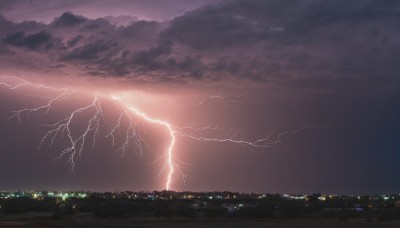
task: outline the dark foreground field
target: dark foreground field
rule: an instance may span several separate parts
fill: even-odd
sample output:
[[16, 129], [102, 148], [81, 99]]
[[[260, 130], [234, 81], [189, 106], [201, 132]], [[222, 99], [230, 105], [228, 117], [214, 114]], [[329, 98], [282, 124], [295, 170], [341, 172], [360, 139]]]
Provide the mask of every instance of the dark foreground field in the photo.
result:
[[124, 218], [102, 219], [96, 218], [90, 214], [77, 214], [59, 219], [51, 219], [48, 214], [42, 213], [29, 213], [15, 216], [0, 216], [0, 227], [31, 227], [35, 228], [44, 227], [94, 227], [98, 228], [107, 227], [172, 227], [198, 228], [205, 227], [231, 227], [236, 228], [259, 227], [274, 228], [272, 227], [283, 228], [295, 227], [302, 228], [373, 228], [396, 228], [400, 227], [400, 221], [390, 221], [386, 222], [380, 221], [368, 221], [364, 219], [350, 219], [346, 221], [340, 221], [336, 219], [249, 219], [217, 218], [219, 219], [201, 218], [192, 219], [176, 217], [171, 217], [169, 221], [167, 218], [150, 217], [140, 218]]

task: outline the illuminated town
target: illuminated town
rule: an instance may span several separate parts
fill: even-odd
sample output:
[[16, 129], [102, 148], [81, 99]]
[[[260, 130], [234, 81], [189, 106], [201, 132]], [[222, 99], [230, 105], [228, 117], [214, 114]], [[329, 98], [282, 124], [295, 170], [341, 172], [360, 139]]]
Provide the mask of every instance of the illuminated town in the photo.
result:
[[[206, 217], [281, 218], [309, 217], [342, 218], [340, 219], [356, 218], [379, 219], [386, 220], [399, 219], [400, 194], [380, 195], [327, 195], [321, 194], [301, 195], [297, 194], [293, 195], [242, 193], [225, 191], [221, 192], [177, 192], [173, 191], [135, 192], [128, 191], [118, 192], [102, 192], [70, 191], [66, 192], [50, 191], [18, 191], [14, 192], [0, 192], [0, 204], [2, 213], [41, 212], [48, 212], [58, 216], [70, 214], [89, 213], [102, 217], [127, 216], [147, 216], [157, 215], [159, 207], [169, 206], [165, 216]], [[108, 214], [104, 214], [99, 208], [106, 210], [118, 210]], [[111, 204], [115, 206], [107, 208]]]

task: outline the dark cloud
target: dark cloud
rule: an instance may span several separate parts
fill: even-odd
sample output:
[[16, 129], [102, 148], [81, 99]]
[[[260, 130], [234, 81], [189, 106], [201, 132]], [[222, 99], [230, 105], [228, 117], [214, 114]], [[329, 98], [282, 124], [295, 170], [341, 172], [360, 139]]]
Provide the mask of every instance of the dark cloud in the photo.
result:
[[0, 35], [4, 36], [7, 32], [8, 32], [14, 27], [13, 23], [9, 21], [0, 13]]
[[[346, 74], [351, 76], [365, 74], [387, 74], [397, 67], [397, 63], [388, 60], [398, 59], [398, 55], [391, 51], [400, 49], [400, 43], [391, 39], [395, 34], [399, 15], [398, 11], [399, 3], [395, 1], [389, 1], [383, 5], [377, 1], [354, 1], [350, 2], [340, 1], [331, 2], [327, 1], [226, 1], [220, 4], [206, 7], [186, 14], [173, 20], [170, 27], [163, 32], [162, 36], [175, 42], [188, 46], [208, 59], [214, 59], [216, 65], [222, 61], [214, 56], [219, 56], [223, 59], [225, 66], [230, 64], [226, 61], [239, 62], [244, 65], [242, 69], [250, 68], [255, 78], [263, 78], [276, 76], [280, 77], [284, 74], [292, 76], [294, 72], [298, 74]], [[238, 73], [243, 77], [250, 74], [248, 69]], [[247, 56], [249, 60], [244, 60], [242, 56]]]
[[3, 39], [3, 42], [18, 47], [27, 47], [30, 49], [37, 49], [40, 47], [47, 48], [51, 48], [51, 42], [52, 38], [50, 34], [44, 31], [43, 31], [33, 34], [25, 35], [25, 33], [23, 32], [17, 32], [9, 34]]
[[243, 78], [261, 81], [284, 81], [301, 77], [323, 77], [337, 75], [344, 77], [361, 78], [378, 76], [391, 81], [393, 72], [398, 71], [400, 64], [400, 41], [396, 38], [400, 14], [398, 1], [387, 1], [383, 3], [374, 0], [362, 1], [294, 1], [285, 0], [255, 1], [227, 0], [188, 12], [168, 22], [143, 21], [127, 17], [121, 18], [130, 21], [127, 26], [119, 26], [111, 21], [116, 17], [92, 19], [66, 12], [56, 18], [48, 25], [33, 22], [13, 23], [1, 16], [0, 21], [6, 29], [1, 29], [4, 43], [17, 47], [27, 47], [33, 50], [43, 46], [53, 38], [60, 39], [65, 47], [51, 46], [57, 49], [56, 53], [52, 52], [52, 59], [58, 55], [59, 62], [71, 62], [90, 68], [91, 75], [97, 69], [100, 74], [131, 77], [144, 76], [159, 80], [175, 75], [177, 80], [184, 78], [219, 80], [225, 78]]
[[[96, 42], [90, 43], [79, 47], [74, 49], [69, 53], [65, 56], [61, 58], [61, 60], [68, 61], [88, 60], [97, 61], [104, 56], [101, 55], [105, 53], [106, 53], [116, 45], [115, 43], [111, 42], [98, 41]], [[71, 41], [73, 41], [77, 38], [75, 38]]]
[[70, 12], [65, 12], [59, 17], [54, 20], [51, 24], [51, 25], [55, 27], [72, 26], [78, 25], [83, 23], [88, 20], [84, 17], [75, 15]]
[[162, 35], [167, 39], [174, 39], [193, 48], [201, 50], [208, 49], [216, 49], [233, 47], [247, 43], [258, 42], [269, 33], [256, 25], [256, 22], [251, 21], [236, 15], [225, 14], [221, 14], [221, 12], [210, 10], [212, 12], [204, 12], [204, 14], [193, 13], [182, 16], [173, 20], [171, 27], [166, 30]]
[[136, 52], [133, 54], [132, 63], [136, 65], [143, 66], [147, 67], [150, 70], [155, 70], [163, 67], [161, 62], [157, 61], [160, 56], [164, 56], [171, 53], [172, 49], [172, 43], [170, 42], [166, 42], [164, 43], [159, 44], [156, 46], [152, 47], [148, 50], [140, 51]]
[[150, 36], [155, 35], [153, 34], [157, 32], [157, 26], [158, 28], [159, 24], [158, 22], [150, 21], [138, 21], [135, 23], [133, 23], [130, 25], [121, 29], [120, 31], [121, 35], [129, 37], [133, 37]]
[[81, 35], [77, 35], [77, 36], [73, 38], [67, 42], [68, 46], [72, 47], [78, 44], [79, 41], [82, 40], [83, 36]]

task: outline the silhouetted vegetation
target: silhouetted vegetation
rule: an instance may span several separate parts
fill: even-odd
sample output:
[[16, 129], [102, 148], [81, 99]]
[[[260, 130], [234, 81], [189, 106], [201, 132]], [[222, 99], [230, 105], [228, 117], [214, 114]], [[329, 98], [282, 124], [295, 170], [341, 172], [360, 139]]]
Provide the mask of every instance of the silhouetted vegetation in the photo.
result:
[[38, 197], [28, 197], [24, 196], [0, 198], [1, 212], [5, 214], [15, 214], [27, 212], [53, 212], [52, 218], [61, 218], [67, 215], [79, 213], [90, 213], [99, 218], [126, 217], [138, 217], [153, 216], [170, 220], [171, 216], [192, 219], [199, 218], [264, 219], [318, 218], [336, 219], [341, 221], [356, 218], [368, 221], [385, 221], [400, 220], [400, 195], [382, 196], [327, 196], [319, 194], [309, 195], [297, 195], [289, 196], [266, 194], [267, 195], [244, 194], [224, 192], [204, 193], [179, 193], [163, 191], [139, 195], [131, 192], [119, 193], [89, 193], [82, 198], [74, 197], [63, 198], [57, 197], [46, 197], [47, 192]]
[[21, 213], [30, 211], [39, 212], [53, 212], [58, 207], [57, 204], [56, 199], [48, 198], [41, 200], [37, 200], [26, 197], [22, 197], [18, 198], [14, 198], [2, 201], [2, 209], [3, 213], [9, 214], [16, 213]]

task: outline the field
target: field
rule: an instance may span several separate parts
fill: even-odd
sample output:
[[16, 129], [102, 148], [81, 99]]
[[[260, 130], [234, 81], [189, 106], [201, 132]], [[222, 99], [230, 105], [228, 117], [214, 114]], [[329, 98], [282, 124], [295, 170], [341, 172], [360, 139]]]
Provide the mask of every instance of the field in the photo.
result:
[[378, 221], [367, 221], [364, 219], [352, 219], [345, 221], [341, 221], [334, 219], [263, 219], [259, 220], [255, 219], [218, 219], [200, 218], [192, 219], [177, 217], [171, 217], [169, 220], [164, 217], [144, 217], [140, 218], [130, 217], [107, 219], [102, 219], [96, 218], [91, 214], [77, 214], [64, 217], [61, 219], [51, 219], [49, 213], [25, 213], [27, 214], [14, 215], [10, 216], [6, 215], [0, 215], [0, 227], [30, 227], [34, 228], [47, 227], [94, 227], [98, 228], [107, 227], [165, 227], [176, 228], [183, 227], [187, 228], [216, 227], [250, 228], [254, 227], [279, 228], [289, 228], [293, 227], [298, 228], [368, 228], [394, 228], [400, 227], [400, 221], [390, 221], [386, 222]]

